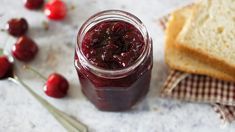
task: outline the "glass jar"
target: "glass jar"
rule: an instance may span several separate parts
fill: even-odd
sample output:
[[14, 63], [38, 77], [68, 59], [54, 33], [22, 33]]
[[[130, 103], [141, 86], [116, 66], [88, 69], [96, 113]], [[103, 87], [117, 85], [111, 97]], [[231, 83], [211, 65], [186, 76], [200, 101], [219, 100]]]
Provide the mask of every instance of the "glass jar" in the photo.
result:
[[[142, 22], [138, 18], [131, 14], [123, 11], [117, 10], [108, 10], [96, 14], [87, 20], [82, 26], [78, 33], [77, 39], [77, 43], [75, 53], [75, 67], [77, 71], [81, 85], [82, 92], [99, 110], [108, 111], [123, 111], [129, 109], [147, 94], [150, 85], [151, 73], [153, 62], [152, 46], [152, 42], [146, 29]], [[117, 21], [115, 20], [127, 22], [131, 24], [140, 31], [143, 37], [144, 41], [144, 48], [141, 54], [135, 62], [129, 66], [122, 69], [112, 70], [108, 69], [104, 69], [91, 64], [88, 60], [83, 53], [81, 48], [84, 37], [87, 32], [95, 25], [101, 22], [106, 21]]]

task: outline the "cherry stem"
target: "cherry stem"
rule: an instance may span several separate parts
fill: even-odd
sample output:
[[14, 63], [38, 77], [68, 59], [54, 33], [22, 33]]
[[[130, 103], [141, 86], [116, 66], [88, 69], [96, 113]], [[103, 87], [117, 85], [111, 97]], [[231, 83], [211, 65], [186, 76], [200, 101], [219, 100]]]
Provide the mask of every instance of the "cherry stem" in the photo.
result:
[[27, 65], [23, 65], [25, 66], [22, 68], [29, 70], [33, 73], [40, 77], [42, 79], [46, 81], [47, 79], [47, 78], [36, 70], [31, 67]]
[[0, 29], [1, 32], [6, 32], [6, 30], [4, 29]]
[[0, 48], [0, 56], [2, 56], [4, 54], [3, 49]]
[[[7, 34], [6, 38], [3, 43], [4, 43], [3, 48], [3, 50], [6, 50], [8, 45], [14, 42], [9, 43], [10, 37], [7, 33], [6, 36]], [[6, 33], [8, 32], [4, 29], [0, 29], [1, 32], [6, 32]]]

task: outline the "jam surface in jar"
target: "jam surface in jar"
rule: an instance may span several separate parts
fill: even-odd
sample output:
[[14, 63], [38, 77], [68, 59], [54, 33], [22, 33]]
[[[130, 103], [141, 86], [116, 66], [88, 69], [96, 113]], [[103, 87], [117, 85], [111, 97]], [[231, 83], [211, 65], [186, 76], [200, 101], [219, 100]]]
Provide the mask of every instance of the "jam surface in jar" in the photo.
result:
[[99, 23], [93, 27], [86, 33], [82, 42], [82, 51], [86, 57], [90, 62], [92, 64], [105, 69], [121, 69], [130, 66], [139, 57], [143, 50], [144, 41], [143, 37], [138, 29], [132, 25], [126, 22], [122, 21], [106, 21]]
[[140, 20], [131, 14], [123, 11], [115, 10], [111, 10], [107, 11], [101, 12], [93, 16], [84, 23], [79, 31], [77, 39], [77, 45], [75, 53], [75, 67], [77, 71], [83, 93], [99, 110], [108, 111], [124, 111], [130, 109], [146, 95], [149, 89], [151, 77], [151, 73], [153, 64], [152, 42], [144, 25]]

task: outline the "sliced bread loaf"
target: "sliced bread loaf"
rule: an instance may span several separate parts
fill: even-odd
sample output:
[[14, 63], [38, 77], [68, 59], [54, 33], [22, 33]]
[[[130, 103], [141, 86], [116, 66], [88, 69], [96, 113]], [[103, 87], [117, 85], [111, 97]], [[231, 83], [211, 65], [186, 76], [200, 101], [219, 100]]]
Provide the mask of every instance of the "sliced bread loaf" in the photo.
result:
[[192, 7], [188, 7], [176, 11], [171, 14], [171, 18], [169, 20], [167, 24], [165, 39], [165, 60], [167, 64], [168, 64], [170, 68], [179, 70], [191, 73], [206, 75], [224, 80], [233, 81], [235, 81], [235, 77], [224, 73], [218, 70], [207, 64], [202, 62], [199, 60], [195, 58], [189, 53], [184, 51], [177, 47], [176, 40], [176, 38], [183, 27], [185, 23], [185, 21], [189, 19], [189, 18], [192, 14]]
[[199, 3], [195, 4], [195, 8], [192, 16], [189, 21], [187, 21], [182, 30], [179, 34], [177, 38], [177, 44], [184, 50], [189, 52], [196, 57], [206, 62], [210, 65], [219, 69], [222, 71], [235, 76], [235, 0], [201, 0]]

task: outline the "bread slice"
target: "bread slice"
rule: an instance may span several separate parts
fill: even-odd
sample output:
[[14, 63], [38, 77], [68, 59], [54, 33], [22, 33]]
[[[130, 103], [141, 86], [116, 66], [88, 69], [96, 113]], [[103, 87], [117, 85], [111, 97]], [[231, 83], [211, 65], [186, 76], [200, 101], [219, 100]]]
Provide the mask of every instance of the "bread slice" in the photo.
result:
[[202, 0], [195, 5], [195, 9], [192, 16], [189, 21], [186, 22], [182, 30], [179, 34], [177, 38], [177, 44], [184, 50], [190, 52], [193, 56], [198, 58], [206, 62], [210, 65], [224, 72], [233, 76], [235, 75], [235, 0]]
[[176, 42], [176, 38], [186, 22], [192, 14], [192, 7], [188, 7], [186, 8], [180, 9], [172, 13], [170, 18], [167, 24], [165, 39], [165, 60], [167, 64], [168, 64], [170, 68], [191, 73], [198, 74], [206, 75], [220, 79], [225, 80], [231, 81], [235, 81], [235, 77], [232, 76], [224, 73], [218, 70], [217, 70], [211, 66], [206, 64], [195, 58], [188, 53], [183, 51], [179, 48], [177, 46]]

